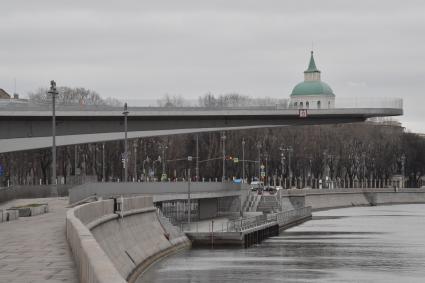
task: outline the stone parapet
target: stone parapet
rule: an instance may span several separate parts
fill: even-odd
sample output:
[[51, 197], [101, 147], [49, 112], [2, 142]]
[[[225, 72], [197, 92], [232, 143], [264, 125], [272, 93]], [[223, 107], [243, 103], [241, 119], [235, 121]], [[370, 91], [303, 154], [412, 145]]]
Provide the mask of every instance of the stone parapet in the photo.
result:
[[99, 201], [78, 206], [68, 211], [67, 218], [67, 238], [77, 264], [81, 282], [134, 282], [148, 266], [163, 256], [190, 245], [190, 242], [185, 235], [170, 238], [172, 227], [166, 227], [160, 223], [156, 210], [153, 206], [152, 197], [135, 197], [131, 198], [121, 198]]
[[305, 206], [311, 206], [313, 210], [329, 209], [342, 207], [359, 206], [366, 206], [388, 204], [421, 203], [425, 203], [425, 190], [421, 188], [408, 188], [402, 189], [380, 188], [367, 188], [363, 189], [359, 188], [353, 189], [303, 189], [289, 190], [280, 192], [282, 208], [286, 209], [297, 208]]
[[10, 209], [4, 210], [0, 209], [0, 223], [2, 222], [6, 222], [15, 220], [19, 219], [19, 211], [14, 209]]

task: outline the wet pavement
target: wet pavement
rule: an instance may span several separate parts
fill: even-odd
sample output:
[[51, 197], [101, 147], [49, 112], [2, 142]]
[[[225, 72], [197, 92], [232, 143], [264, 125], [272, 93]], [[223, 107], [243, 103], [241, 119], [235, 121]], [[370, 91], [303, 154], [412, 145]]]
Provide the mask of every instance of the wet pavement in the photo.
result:
[[66, 198], [45, 198], [41, 199], [24, 199], [16, 200], [0, 205], [1, 209], [8, 208], [12, 206], [34, 203], [49, 203], [49, 213], [31, 217], [22, 217], [15, 221], [6, 222], [0, 223], [0, 282], [17, 282], [21, 283], [32, 282], [78, 282], [77, 272], [66, 240], [65, 231], [65, 221], [68, 199]]

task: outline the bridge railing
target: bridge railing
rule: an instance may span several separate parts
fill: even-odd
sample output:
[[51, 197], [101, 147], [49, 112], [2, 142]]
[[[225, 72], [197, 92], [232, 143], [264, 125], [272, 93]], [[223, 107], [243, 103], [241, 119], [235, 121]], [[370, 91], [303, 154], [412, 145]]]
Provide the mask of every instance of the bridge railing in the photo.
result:
[[[239, 106], [212, 106], [206, 107], [194, 106], [174, 107], [176, 106], [166, 107], [140, 106], [129, 107], [129, 112], [142, 111], [171, 111], [175, 110], [182, 111], [197, 111], [242, 110], [281, 110], [298, 108], [292, 106], [289, 99], [283, 99], [276, 101], [270, 101], [260, 104], [254, 102], [252, 103], [244, 103]], [[401, 98], [379, 97], [336, 97], [334, 108], [382, 108], [403, 109], [403, 101]], [[6, 101], [0, 102], [0, 110], [15, 111], [51, 111], [51, 106], [50, 102], [39, 103], [31, 102], [15, 102], [11, 99]], [[115, 111], [122, 112], [122, 107], [109, 106], [105, 105], [97, 105], [71, 104], [57, 103], [56, 111]], [[326, 104], [323, 104], [322, 109], [326, 110]]]

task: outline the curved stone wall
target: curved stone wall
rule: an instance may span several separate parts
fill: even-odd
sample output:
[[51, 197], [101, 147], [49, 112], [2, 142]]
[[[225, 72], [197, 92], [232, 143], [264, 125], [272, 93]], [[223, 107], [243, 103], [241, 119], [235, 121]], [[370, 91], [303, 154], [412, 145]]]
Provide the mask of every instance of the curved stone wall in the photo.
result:
[[340, 189], [330, 190], [326, 189], [320, 190], [302, 189], [304, 190], [290, 190], [281, 194], [282, 198], [281, 202], [284, 209], [292, 209], [307, 206], [311, 206], [313, 210], [328, 209], [341, 207], [358, 206], [363, 206], [387, 204], [420, 203], [425, 203], [425, 189], [399, 189], [397, 192], [393, 189]]
[[[79, 206], [68, 211], [67, 218], [67, 238], [76, 261], [81, 282], [132, 282], [151, 264], [159, 258], [182, 248], [190, 246], [190, 242], [186, 236], [178, 231], [171, 225], [164, 225], [164, 221], [153, 206], [152, 197], [134, 197], [112, 200], [103, 200]], [[120, 211], [115, 211], [116, 207]]]

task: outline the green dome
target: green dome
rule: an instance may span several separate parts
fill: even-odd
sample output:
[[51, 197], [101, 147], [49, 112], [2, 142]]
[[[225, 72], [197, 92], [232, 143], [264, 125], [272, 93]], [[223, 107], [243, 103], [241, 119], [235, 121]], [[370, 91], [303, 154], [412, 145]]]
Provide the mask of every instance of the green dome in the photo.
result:
[[328, 95], [335, 96], [335, 95], [329, 85], [321, 81], [305, 81], [296, 85], [293, 90], [290, 96], [307, 95]]

